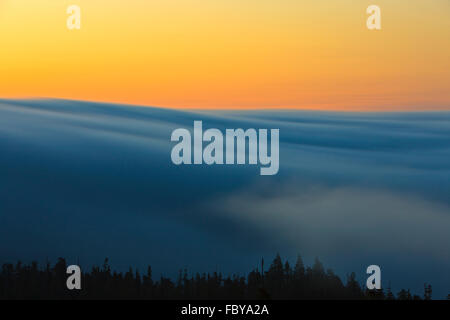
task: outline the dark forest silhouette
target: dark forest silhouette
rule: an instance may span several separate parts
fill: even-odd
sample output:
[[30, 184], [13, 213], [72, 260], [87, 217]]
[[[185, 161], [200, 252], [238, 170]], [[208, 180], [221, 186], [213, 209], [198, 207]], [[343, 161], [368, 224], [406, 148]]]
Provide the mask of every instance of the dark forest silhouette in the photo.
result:
[[106, 258], [102, 267], [93, 267], [91, 271], [82, 273], [82, 289], [69, 291], [66, 286], [66, 281], [69, 276], [66, 272], [67, 264], [63, 258], [59, 258], [57, 263], [52, 268], [48, 262], [43, 269], [38, 267], [38, 263], [33, 262], [29, 265], [25, 265], [19, 262], [15, 265], [11, 264], [3, 264], [0, 275], [0, 299], [219, 299], [386, 299], [397, 300], [431, 299], [432, 292], [431, 285], [425, 285], [423, 297], [411, 294], [409, 290], [402, 290], [394, 296], [390, 288], [378, 290], [363, 290], [361, 285], [357, 282], [355, 272], [348, 275], [345, 283], [330, 269], [325, 270], [323, 265], [317, 258], [311, 267], [306, 267], [299, 255], [295, 265], [291, 266], [288, 261], [284, 263], [278, 254], [267, 270], [263, 271], [263, 260], [260, 269], [256, 268], [246, 276], [234, 275], [225, 277], [220, 273], [215, 272], [211, 274], [207, 273], [190, 275], [186, 269], [180, 270], [178, 279], [174, 280], [161, 276], [156, 281], [153, 277], [151, 267], [143, 274], [130, 268], [126, 273], [113, 272]]

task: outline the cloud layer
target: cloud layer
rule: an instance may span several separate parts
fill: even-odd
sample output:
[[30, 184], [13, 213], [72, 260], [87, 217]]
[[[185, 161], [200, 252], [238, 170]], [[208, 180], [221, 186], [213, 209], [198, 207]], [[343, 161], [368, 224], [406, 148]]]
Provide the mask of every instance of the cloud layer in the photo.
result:
[[[444, 295], [450, 286], [449, 276], [450, 228], [450, 113], [339, 113], [296, 111], [229, 111], [182, 111], [58, 100], [14, 101], [3, 100], [0, 106], [0, 260], [42, 259], [63, 256], [89, 264], [100, 263], [106, 255], [119, 267], [151, 263], [157, 270], [174, 275], [183, 264], [195, 270], [215, 269], [217, 265], [226, 271], [249, 270], [262, 255], [269, 257], [277, 251], [292, 258], [299, 251], [307, 260], [317, 256], [342, 273], [354, 270], [361, 274], [366, 264], [380, 263], [386, 278], [406, 287], [411, 283], [420, 291], [424, 281], [432, 281], [436, 291]], [[193, 120], [202, 120], [205, 128], [280, 128], [280, 173], [271, 177], [260, 177], [258, 166], [174, 166], [170, 159], [172, 129], [183, 127], [192, 130]]]

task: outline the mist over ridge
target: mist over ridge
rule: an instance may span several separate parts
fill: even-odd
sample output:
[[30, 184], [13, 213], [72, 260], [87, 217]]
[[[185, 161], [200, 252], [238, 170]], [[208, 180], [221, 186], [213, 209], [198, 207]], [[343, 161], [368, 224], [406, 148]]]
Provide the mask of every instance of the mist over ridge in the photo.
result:
[[[450, 284], [450, 234], [450, 112], [349, 113], [301, 111], [191, 111], [61, 100], [0, 100], [0, 261], [56, 259], [60, 255], [88, 264], [99, 263], [107, 256], [118, 266], [153, 264], [157, 272], [176, 274], [179, 265], [188, 264], [190, 269], [213, 269], [217, 266], [229, 272], [255, 265], [262, 255], [270, 257], [276, 252], [293, 259], [299, 252], [309, 259], [318, 256], [337, 271], [353, 270], [362, 275], [367, 264], [380, 264], [386, 281], [420, 291], [424, 282], [431, 282], [437, 294], [446, 295]], [[171, 143], [170, 134], [176, 128], [192, 128], [194, 120], [202, 120], [205, 128], [280, 128], [280, 170], [276, 177], [260, 177], [256, 166], [175, 166], [170, 160]]]

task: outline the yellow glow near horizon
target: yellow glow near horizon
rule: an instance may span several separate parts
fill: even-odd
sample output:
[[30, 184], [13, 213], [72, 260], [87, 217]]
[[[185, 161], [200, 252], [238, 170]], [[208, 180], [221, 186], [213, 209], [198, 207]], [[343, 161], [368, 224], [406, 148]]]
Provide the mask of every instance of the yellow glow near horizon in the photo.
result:
[[[183, 108], [293, 108], [347, 110], [413, 110], [450, 109], [450, 2], [446, 0], [384, 0], [368, 1], [332, 0], [310, 1], [288, 0], [130, 0], [126, 1], [112, 0], [0, 0], [0, 97], [49, 97], [101, 101]], [[366, 8], [371, 4], [380, 5], [382, 15], [382, 31], [371, 31], [366, 28]], [[73, 3], [81, 7], [81, 30], [68, 30], [66, 8]]]

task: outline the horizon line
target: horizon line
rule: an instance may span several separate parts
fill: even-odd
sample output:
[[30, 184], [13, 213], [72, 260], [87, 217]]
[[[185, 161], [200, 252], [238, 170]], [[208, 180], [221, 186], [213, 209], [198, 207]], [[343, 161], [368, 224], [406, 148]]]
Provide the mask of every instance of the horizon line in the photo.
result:
[[172, 106], [164, 106], [139, 103], [134, 103], [117, 101], [95, 100], [85, 100], [72, 98], [52, 97], [0, 97], [0, 102], [11, 101], [57, 101], [74, 102], [89, 103], [119, 106], [149, 108], [184, 111], [274, 111], [287, 112], [294, 111], [317, 112], [348, 113], [415, 113], [438, 112], [450, 112], [450, 105], [446, 107], [442, 106], [438, 107], [428, 107], [428, 109], [421, 107], [402, 106], [389, 109], [385, 107], [376, 108], [352, 107], [345, 108], [333, 107], [316, 108], [300, 107], [238, 107], [192, 107], [180, 106], [176, 107]]

